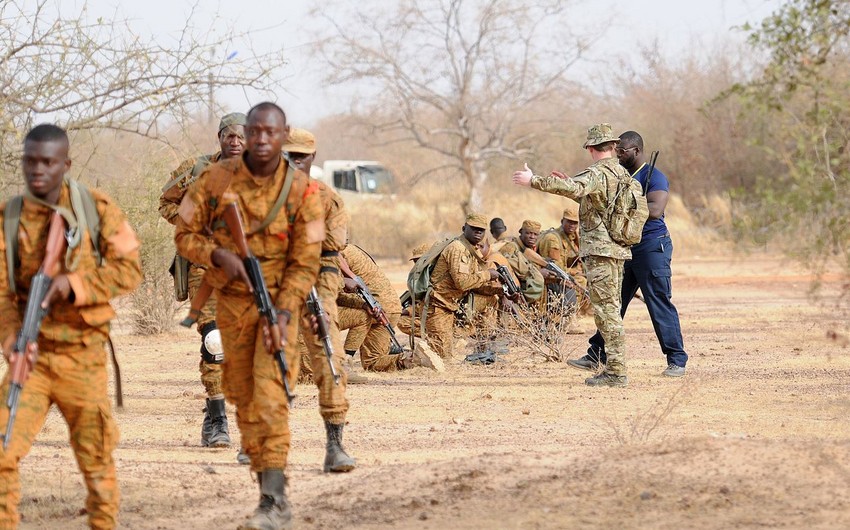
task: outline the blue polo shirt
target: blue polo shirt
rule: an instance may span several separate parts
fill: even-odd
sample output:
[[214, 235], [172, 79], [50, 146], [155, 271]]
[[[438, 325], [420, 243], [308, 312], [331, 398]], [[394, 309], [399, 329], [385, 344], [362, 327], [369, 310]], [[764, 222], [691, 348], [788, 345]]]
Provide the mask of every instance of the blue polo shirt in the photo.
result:
[[[644, 163], [633, 176], [646, 190], [647, 194], [654, 191], [667, 191], [669, 194], [669, 182], [667, 176], [656, 167], [653, 171], [648, 188], [646, 182], [650, 167], [648, 164]], [[654, 239], [665, 235], [669, 232], [664, 219], [664, 215], [658, 219], [648, 219], [644, 226], [642, 236], [642, 240]]]

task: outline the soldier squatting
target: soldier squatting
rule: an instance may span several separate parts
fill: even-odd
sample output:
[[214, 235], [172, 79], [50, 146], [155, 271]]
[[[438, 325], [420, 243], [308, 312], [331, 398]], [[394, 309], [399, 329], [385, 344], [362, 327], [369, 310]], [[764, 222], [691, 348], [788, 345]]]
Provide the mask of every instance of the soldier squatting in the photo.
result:
[[[177, 252], [173, 268], [179, 297], [193, 299], [200, 338], [199, 370], [207, 396], [201, 427], [201, 446], [222, 447], [231, 444], [224, 400], [234, 404], [243, 447], [238, 458], [255, 472], [261, 499], [242, 529], [289, 529], [292, 519], [285, 472], [290, 444], [288, 420], [291, 390], [299, 379], [310, 380], [319, 388], [319, 409], [327, 435], [324, 472], [350, 472], [357, 463], [343, 448], [343, 430], [349, 405], [345, 385], [369, 380], [352, 369], [352, 358], [359, 353], [362, 370], [390, 372], [421, 366], [440, 370], [454, 359], [458, 324], [470, 328], [475, 350], [464, 360], [487, 364], [496, 358], [488, 321], [528, 312], [569, 314], [563, 334], [582, 334], [577, 315], [591, 311], [597, 328], [583, 357], [569, 361], [570, 366], [595, 372], [586, 385], [623, 387], [628, 383], [623, 315], [640, 288], [667, 363], [666, 377], [684, 376], [687, 359], [675, 306], [671, 305], [670, 263], [673, 246], [663, 218], [670, 187], [666, 176], [646, 159], [641, 136], [632, 130], [616, 137], [607, 123], [589, 128], [584, 146], [593, 164], [571, 177], [556, 171], [541, 177], [527, 167], [512, 174], [513, 183], [566, 197], [560, 226], [543, 232], [540, 220], [527, 219], [513, 238], [502, 220], [469, 213], [457, 236], [413, 249], [410, 290], [399, 297], [368, 251], [348, 242], [349, 220], [342, 198], [332, 189], [308, 176], [318, 145], [309, 131], [290, 128], [282, 108], [265, 101], [242, 113], [223, 115], [217, 131], [220, 151], [185, 161], [171, 173], [162, 190], [159, 213], [174, 226]], [[65, 176], [71, 166], [68, 137], [60, 127], [39, 124], [25, 136], [22, 159], [25, 193], [4, 204], [1, 244], [7, 267], [0, 267], [0, 305], [3, 352], [10, 365], [1, 390], [5, 397], [13, 387], [22, 389], [13, 419], [9, 407], [0, 406], [0, 426], [6, 433], [0, 455], [0, 529], [17, 527], [20, 492], [17, 463], [26, 455], [54, 402], [69, 425], [70, 440], [87, 488], [86, 511], [92, 529], [116, 528], [120, 497], [112, 454], [119, 438], [106, 391], [106, 346], [114, 313], [108, 301], [135, 289], [141, 280], [138, 239], [118, 206], [102, 192], [86, 188]], [[638, 245], [621, 244], [609, 228], [618, 190], [636, 180], [644, 191], [649, 212]], [[420, 341], [411, 351], [396, 336], [395, 327]]]

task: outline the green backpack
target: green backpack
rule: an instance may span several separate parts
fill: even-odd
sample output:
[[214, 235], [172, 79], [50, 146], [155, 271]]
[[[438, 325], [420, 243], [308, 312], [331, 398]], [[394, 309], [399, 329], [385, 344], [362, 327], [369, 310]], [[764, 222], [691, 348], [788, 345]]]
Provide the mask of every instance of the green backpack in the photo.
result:
[[[426, 315], [432, 289], [431, 280], [431, 274], [439, 257], [448, 245], [457, 239], [457, 237], [442, 240], [435, 243], [418, 259], [409, 273], [407, 283], [411, 306], [411, 316], [415, 318], [417, 305], [420, 301], [422, 305], [420, 320], [421, 336], [425, 337], [425, 327]], [[414, 333], [410, 334], [410, 347], [414, 347]]]
[[612, 240], [617, 243], [624, 246], [631, 246], [641, 241], [643, 228], [649, 216], [648, 204], [640, 183], [634, 177], [630, 176], [618, 179], [614, 199], [602, 216], [606, 228]]
[[[98, 265], [102, 265], [102, 257], [99, 246], [100, 240], [100, 217], [96, 207], [94, 199], [89, 189], [85, 185], [69, 178], [72, 207], [74, 213], [78, 220], [84, 220], [85, 229], [89, 232], [94, 254]], [[6, 204], [4, 212], [4, 231], [6, 247], [6, 258], [9, 286], [12, 293], [17, 292], [14, 278], [14, 271], [20, 264], [18, 253], [18, 231], [23, 203], [23, 195], [18, 195], [11, 198]]]

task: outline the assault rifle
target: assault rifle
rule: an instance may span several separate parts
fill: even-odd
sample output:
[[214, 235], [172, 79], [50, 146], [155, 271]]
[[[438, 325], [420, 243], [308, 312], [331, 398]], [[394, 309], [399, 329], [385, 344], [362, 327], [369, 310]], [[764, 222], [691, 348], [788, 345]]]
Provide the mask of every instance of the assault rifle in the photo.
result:
[[502, 285], [503, 291], [508, 298], [512, 299], [516, 298], [517, 295], [522, 296], [520, 288], [514, 280], [510, 270], [505, 265], [499, 264], [496, 269], [499, 276], [499, 280]]
[[306, 304], [308, 309], [317, 321], [317, 332], [318, 338], [322, 341], [324, 350], [326, 354], [331, 373], [333, 377], [335, 384], [339, 384], [340, 375], [336, 371], [333, 361], [334, 352], [330, 334], [330, 330], [328, 325], [327, 316], [315, 286], [313, 286], [308, 296]]
[[7, 405], [9, 409], [8, 423], [3, 438], [3, 449], [7, 449], [12, 433], [22, 389], [37, 361], [38, 353], [38, 337], [43, 319], [49, 311], [49, 307], [43, 309], [42, 304], [52, 282], [54, 272], [66, 245], [64, 219], [57, 211], [51, 215], [48, 232], [45, 256], [41, 266], [31, 282], [22, 327], [16, 338], [13, 350], [17, 355], [9, 366], [10, 385], [7, 397]]
[[590, 297], [589, 291], [585, 288], [582, 288], [576, 281], [574, 277], [562, 269], [553, 261], [549, 260], [546, 265], [546, 268], [557, 276], [560, 282], [564, 283], [576, 290], [580, 290], [588, 301]]
[[[235, 203], [230, 203], [225, 206], [223, 218], [237, 248], [237, 253], [242, 260], [249, 279], [258, 311], [264, 326], [271, 338], [271, 352], [276, 360], [282, 375], [285, 392], [290, 403], [295, 397], [290, 388], [288, 378], [288, 368], [284, 350], [281, 346], [281, 334], [278, 322], [278, 311], [271, 299], [262, 271], [259, 261], [250, 250], [244, 230], [240, 213]], [[290, 336], [290, 341], [296, 338]]]
[[347, 261], [340, 254], [339, 259], [340, 269], [344, 275], [356, 283], [357, 292], [364, 301], [372, 317], [389, 331], [391, 342], [389, 354], [399, 354], [403, 353], [403, 348], [396, 337], [395, 332], [384, 311], [381, 305], [368, 288], [363, 280], [352, 271], [348, 265]]

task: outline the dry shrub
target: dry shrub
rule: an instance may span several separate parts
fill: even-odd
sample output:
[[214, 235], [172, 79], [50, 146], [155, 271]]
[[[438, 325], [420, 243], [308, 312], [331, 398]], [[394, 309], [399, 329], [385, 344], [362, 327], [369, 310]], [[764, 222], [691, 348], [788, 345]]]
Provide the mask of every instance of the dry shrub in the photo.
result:
[[688, 398], [695, 384], [691, 381], [682, 384], [669, 395], [658, 397], [647, 409], [627, 415], [623, 422], [615, 415], [604, 419], [605, 425], [613, 432], [614, 438], [620, 445], [632, 445], [646, 443], [658, 433], [659, 429], [669, 418], [674, 409]]
[[552, 310], [548, 310], [538, 304], [522, 307], [515, 305], [517, 309], [516, 313], [508, 317], [506, 326], [499, 325], [499, 333], [506, 335], [514, 346], [519, 348], [533, 358], [537, 358], [549, 362], [563, 362], [573, 356], [584, 340], [569, 340], [578, 336], [565, 334], [569, 320], [576, 309], [574, 305], [567, 305], [559, 303], [561, 296], [556, 294], [553, 299]]

